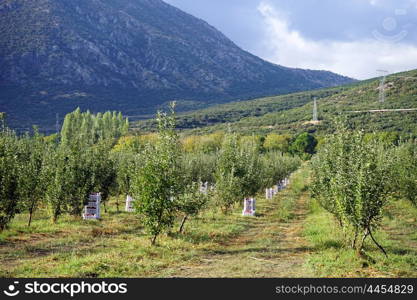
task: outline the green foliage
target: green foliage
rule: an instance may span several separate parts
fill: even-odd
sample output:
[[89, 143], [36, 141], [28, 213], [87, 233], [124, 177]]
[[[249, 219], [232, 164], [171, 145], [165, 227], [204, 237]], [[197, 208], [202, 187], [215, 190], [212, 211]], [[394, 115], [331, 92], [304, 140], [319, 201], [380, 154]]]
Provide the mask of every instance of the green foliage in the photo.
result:
[[159, 112], [157, 117], [158, 125], [158, 138], [155, 145], [148, 144], [136, 162], [137, 168], [133, 176], [131, 184], [132, 195], [136, 202], [136, 207], [137, 211], [141, 216], [145, 227], [147, 231], [152, 237], [152, 245], [155, 244], [157, 236], [164, 231], [172, 228], [175, 218], [175, 214], [177, 206], [177, 202], [183, 191], [183, 187], [181, 165], [181, 155], [178, 137], [175, 131], [175, 115], [173, 110], [174, 104], [170, 115]]
[[47, 158], [45, 164], [45, 175], [49, 183], [47, 186], [46, 197], [50, 208], [52, 220], [56, 222], [58, 218], [63, 212], [67, 212], [72, 215], [80, 217], [84, 206], [90, 193], [98, 191], [103, 187], [107, 189], [107, 184], [112, 184], [102, 179], [110, 175], [105, 167], [108, 160], [104, 157], [102, 152], [92, 147], [86, 148], [79, 152], [72, 151], [60, 145]]
[[78, 109], [72, 113], [66, 116], [60, 141], [57, 135], [46, 137], [41, 136], [35, 128], [33, 137], [28, 134], [20, 137], [5, 127], [3, 118], [1, 119], [0, 146], [1, 191], [0, 228], [4, 228], [17, 212], [29, 211], [29, 225], [30, 225], [33, 213], [39, 205], [47, 204], [51, 213], [51, 218], [55, 222], [62, 213], [67, 212], [75, 216], [80, 216], [84, 205], [91, 192], [101, 192], [104, 205], [112, 190], [115, 190], [117, 173], [115, 161], [110, 152], [117, 139], [127, 131], [128, 123], [120, 113], [110, 112], [103, 114], [93, 115], [88, 112], [83, 113]]
[[91, 192], [101, 192], [103, 202], [107, 201], [109, 194], [109, 190], [113, 185], [116, 176], [112, 161], [109, 157], [109, 148], [106, 144], [98, 143], [97, 145], [78, 149], [74, 149], [67, 148], [62, 145], [58, 146], [55, 151], [51, 151], [45, 162], [45, 175], [49, 182], [46, 192], [46, 198], [50, 206], [52, 220], [55, 222], [62, 213], [66, 211], [75, 216], [81, 216], [82, 210]]
[[185, 187], [184, 192], [178, 199], [177, 204], [177, 208], [179, 212], [183, 214], [183, 218], [178, 232], [182, 233], [183, 232], [185, 221], [191, 216], [196, 216], [207, 203], [211, 195], [211, 194], [208, 190], [207, 193], [203, 193], [200, 189], [200, 182], [193, 181]]
[[30, 226], [33, 214], [41, 200], [44, 198], [45, 192], [44, 188], [47, 184], [42, 172], [44, 165], [45, 156], [49, 155], [50, 151], [53, 151], [53, 145], [49, 144], [38, 132], [36, 128], [33, 138], [27, 135], [20, 139], [21, 154], [20, 161], [21, 161], [18, 178], [19, 178], [19, 201], [21, 207], [29, 212], [29, 218], [28, 225]]
[[116, 140], [127, 131], [128, 123], [119, 112], [106, 112], [102, 114], [93, 115], [88, 111], [83, 113], [78, 109], [66, 116], [61, 132], [61, 142], [52, 155], [52, 161], [49, 161], [46, 173], [50, 180], [50, 184], [47, 189], [47, 197], [54, 223], [62, 212], [66, 211], [75, 216], [80, 216], [84, 205], [91, 192], [101, 192], [102, 202], [104, 206], [112, 189], [115, 189], [117, 173], [114, 160], [111, 156], [110, 152]]
[[264, 187], [263, 182], [264, 170], [260, 156], [260, 152], [258, 140], [252, 137], [246, 144], [241, 145], [240, 155], [238, 163], [241, 171], [237, 174], [240, 176], [240, 190], [243, 195], [248, 196], [254, 196], [260, 189]]
[[220, 132], [201, 136], [196, 136], [192, 135], [186, 137], [181, 140], [183, 148], [186, 153], [194, 153], [196, 152], [211, 153], [219, 150], [221, 146], [224, 134]]
[[[105, 205], [109, 198], [111, 191], [116, 190], [117, 180], [117, 175], [116, 164], [110, 152], [113, 141], [112, 139], [107, 139], [98, 143], [89, 149], [88, 154], [85, 160], [85, 165], [89, 168], [91, 172], [92, 182], [92, 191], [99, 192], [101, 193], [101, 202]], [[84, 172], [88, 174], [88, 169]]]
[[277, 151], [285, 153], [289, 151], [289, 149], [291, 138], [289, 135], [279, 135], [274, 133], [270, 133], [272, 134], [267, 135], [264, 142], [264, 145], [263, 145], [266, 150], [273, 151]]
[[217, 157], [217, 152], [209, 153], [195, 152], [197, 153], [187, 153], [183, 154], [182, 159], [182, 167], [184, 171], [184, 176], [187, 182], [197, 182], [199, 181], [213, 183], [215, 182], [214, 175], [216, 169]]
[[[392, 169], [393, 161], [385, 149], [378, 143], [376, 139], [366, 140], [362, 131], [351, 132], [340, 125], [338, 132], [327, 141], [313, 161], [314, 173], [313, 194], [319, 201], [322, 206], [336, 217], [343, 228], [347, 231], [352, 230], [353, 234], [352, 245], [360, 251], [366, 238], [370, 236], [375, 243], [384, 251], [382, 247], [376, 242], [373, 236], [373, 232], [378, 226], [381, 220], [383, 208], [386, 204], [391, 191]], [[361, 242], [357, 243], [358, 235], [362, 237]]]
[[68, 176], [69, 171], [67, 167], [68, 159], [68, 151], [55, 149], [55, 151], [49, 153], [49, 155], [45, 157], [43, 170], [42, 171], [43, 175], [48, 183], [46, 187], [45, 198], [48, 204], [50, 211], [51, 217], [53, 222], [56, 222], [58, 218], [65, 209], [66, 204], [65, 202], [67, 194], [68, 186]]
[[291, 144], [289, 148], [289, 150], [291, 153], [299, 155], [304, 158], [309, 158], [315, 153], [315, 149], [318, 143], [315, 137], [310, 134], [306, 133], [301, 133], [303, 134], [298, 135], [295, 139]]
[[236, 134], [228, 134], [224, 139], [221, 149], [218, 155], [218, 159], [217, 163], [216, 172], [214, 176], [216, 184], [215, 196], [215, 200], [225, 213], [227, 213], [233, 204], [241, 200], [242, 196], [241, 192], [239, 189], [241, 185], [241, 179], [245, 174], [242, 172], [240, 159], [241, 155], [238, 145], [238, 138]]
[[[179, 114], [177, 118], [178, 127], [192, 130], [199, 134], [208, 133], [212, 133], [218, 131], [227, 131], [228, 124], [232, 124], [234, 131], [244, 133], [251, 134], [255, 131], [260, 132], [260, 126], [269, 125], [273, 126], [276, 122], [280, 122], [282, 118], [285, 118], [285, 112], [297, 108], [302, 107], [313, 101], [313, 97], [325, 98], [339, 93], [341, 88], [329, 88], [317, 91], [302, 92], [285, 95], [257, 99], [245, 101], [241, 101], [217, 105], [211, 107], [188, 113]], [[138, 121], [138, 127], [143, 130], [154, 130], [157, 124], [152, 120]], [[241, 124], [244, 126], [235, 126], [235, 124]], [[309, 116], [312, 116], [310, 111]]]
[[215, 195], [215, 199], [218, 205], [222, 208], [224, 212], [228, 212], [232, 205], [240, 201], [245, 197], [254, 196], [263, 188], [272, 186], [281, 180], [287, 177], [300, 166], [300, 161], [298, 157], [292, 157], [286, 156], [281, 153], [271, 151], [261, 155], [259, 140], [255, 137], [249, 137], [238, 143], [238, 138], [236, 134], [228, 134], [225, 138], [221, 149], [218, 155], [218, 160], [216, 165], [215, 180], [216, 184]]
[[369, 141], [374, 139], [377, 143], [388, 146], [398, 145], [400, 138], [400, 137], [398, 132], [378, 132], [376, 133], [371, 133], [365, 134], [365, 140]]
[[263, 178], [262, 180], [264, 188], [270, 187], [276, 184], [280, 181], [288, 177], [292, 173], [298, 169], [301, 165], [301, 159], [296, 156], [283, 155], [283, 153], [275, 151], [270, 151], [261, 156], [261, 159], [263, 167]]
[[[304, 132], [315, 133], [322, 135], [333, 133], [335, 129], [331, 120], [336, 116], [341, 114], [348, 116], [350, 124], [356, 128], [364, 129], [367, 133], [380, 132], [387, 132], [405, 137], [411, 135], [417, 138], [417, 111], [399, 112], [366, 112], [370, 110], [416, 108], [417, 79], [417, 70], [395, 74], [387, 76], [386, 100], [383, 104], [378, 101], [378, 88], [380, 83], [379, 79], [367, 80], [348, 85], [333, 88], [297, 93], [287, 95], [236, 102], [214, 106], [205, 109], [182, 114], [178, 118], [178, 122], [183, 129], [187, 129], [186, 134], [191, 135], [206, 134], [214, 132], [232, 130], [241, 134], [260, 134], [267, 135], [271, 133], [296, 135]], [[314, 96], [319, 99], [320, 123], [311, 123]], [[149, 121], [140, 121], [138, 127], [145, 130], [151, 130], [155, 126]]]
[[395, 160], [393, 186], [394, 184], [393, 190], [398, 191], [400, 197], [410, 200], [413, 204], [417, 206], [417, 146], [416, 141], [411, 141], [402, 144], [397, 148], [393, 149], [390, 154]]
[[123, 118], [121, 113], [107, 111], [103, 114], [99, 113], [96, 115], [91, 114], [89, 111], [82, 113], [79, 107], [74, 112], [67, 114], [64, 120], [61, 132], [61, 139], [63, 147], [69, 147], [72, 149], [79, 149], [83, 147], [93, 145], [99, 141], [116, 139], [127, 133], [128, 127], [128, 120]]
[[14, 133], [6, 128], [0, 128], [0, 231], [4, 229], [14, 216], [17, 211], [19, 195], [18, 185], [19, 181], [19, 152], [18, 139]]

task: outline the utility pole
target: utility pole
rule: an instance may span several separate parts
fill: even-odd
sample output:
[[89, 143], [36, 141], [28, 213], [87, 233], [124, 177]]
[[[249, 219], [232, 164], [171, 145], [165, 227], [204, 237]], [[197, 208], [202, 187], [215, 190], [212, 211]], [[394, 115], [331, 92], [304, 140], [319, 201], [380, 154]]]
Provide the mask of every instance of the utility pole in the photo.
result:
[[378, 73], [382, 74], [382, 76], [379, 89], [379, 101], [380, 103], [384, 103], [385, 101], [385, 87], [386, 77], [388, 73], [388, 71], [386, 70], [377, 70]]
[[313, 122], [318, 122], [318, 114], [317, 103], [317, 99], [315, 96], [314, 100], [313, 111]]

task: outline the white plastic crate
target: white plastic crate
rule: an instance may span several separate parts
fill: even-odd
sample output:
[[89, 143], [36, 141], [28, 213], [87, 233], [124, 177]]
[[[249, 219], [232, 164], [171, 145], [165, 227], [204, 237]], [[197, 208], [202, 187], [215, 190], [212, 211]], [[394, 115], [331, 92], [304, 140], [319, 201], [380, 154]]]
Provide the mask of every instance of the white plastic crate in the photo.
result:
[[101, 197], [101, 193], [92, 193], [94, 194], [90, 194], [88, 203], [84, 208], [83, 219], [86, 220], [96, 219], [100, 219], [100, 207]]
[[243, 216], [255, 216], [256, 212], [256, 200], [253, 198], [247, 198], [245, 199], [244, 200], [244, 207], [242, 213]]
[[134, 212], [133, 202], [134, 202], [133, 198], [131, 196], [127, 195], [125, 209], [126, 212]]

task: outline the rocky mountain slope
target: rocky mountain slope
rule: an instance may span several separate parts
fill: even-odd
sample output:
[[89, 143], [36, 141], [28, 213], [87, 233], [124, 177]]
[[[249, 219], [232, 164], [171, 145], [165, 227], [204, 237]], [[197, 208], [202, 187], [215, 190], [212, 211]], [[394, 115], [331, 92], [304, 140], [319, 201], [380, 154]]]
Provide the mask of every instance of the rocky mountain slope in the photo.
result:
[[5, 111], [12, 126], [26, 128], [34, 122], [47, 129], [54, 123], [56, 112], [62, 116], [78, 106], [95, 111], [110, 109], [120, 110], [129, 115], [141, 115], [155, 112], [157, 106], [174, 99], [184, 101], [180, 108], [185, 109], [207, 106], [212, 103], [220, 103], [235, 100], [340, 85], [352, 80], [330, 72], [293, 69], [271, 64], [242, 50], [217, 30], [205, 22], [159, 0], [2, 0], [0, 6], [0, 111]]

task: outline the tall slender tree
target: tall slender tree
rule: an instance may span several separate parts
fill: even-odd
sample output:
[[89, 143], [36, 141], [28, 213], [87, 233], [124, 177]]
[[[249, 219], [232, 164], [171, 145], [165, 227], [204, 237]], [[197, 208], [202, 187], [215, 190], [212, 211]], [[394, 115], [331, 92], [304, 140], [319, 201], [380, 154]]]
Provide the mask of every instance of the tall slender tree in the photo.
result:
[[155, 245], [157, 237], [165, 230], [170, 230], [174, 223], [176, 213], [178, 198], [181, 194], [183, 190], [183, 183], [181, 177], [181, 166], [180, 162], [181, 158], [180, 146], [177, 135], [175, 131], [175, 122], [174, 103], [171, 106], [171, 114], [167, 114], [159, 112], [157, 116], [158, 128], [158, 138], [155, 145], [148, 144], [139, 159], [138, 164], [138, 169], [134, 174], [132, 180], [132, 195], [136, 202], [136, 210], [142, 217], [146, 229], [151, 236], [151, 244]]

